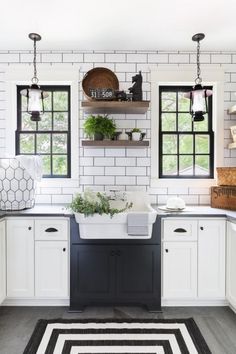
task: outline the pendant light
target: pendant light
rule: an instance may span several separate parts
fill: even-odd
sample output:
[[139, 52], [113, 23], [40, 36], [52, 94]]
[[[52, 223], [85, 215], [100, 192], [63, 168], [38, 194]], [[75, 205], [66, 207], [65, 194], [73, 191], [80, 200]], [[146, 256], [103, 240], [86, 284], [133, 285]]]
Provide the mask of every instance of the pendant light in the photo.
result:
[[207, 98], [208, 97], [212, 95], [212, 90], [208, 90], [204, 88], [201, 84], [202, 82], [200, 66], [200, 41], [204, 39], [205, 35], [203, 33], [200, 33], [193, 35], [192, 40], [197, 43], [197, 76], [195, 80], [195, 85], [193, 88], [193, 90], [185, 94], [184, 96], [190, 99], [190, 113], [192, 116], [193, 121], [203, 121], [204, 119], [204, 115], [209, 112], [208, 111]]
[[41, 90], [39, 85], [38, 84], [37, 72], [36, 65], [36, 42], [41, 40], [41, 36], [39, 34], [35, 33], [30, 33], [28, 37], [34, 42], [34, 56], [33, 61], [34, 71], [34, 75], [32, 79], [31, 78], [32, 84], [29, 88], [25, 89], [20, 92], [23, 96], [27, 97], [27, 111], [31, 116], [31, 120], [34, 121], [41, 121], [41, 116], [39, 115], [44, 113], [44, 100], [47, 96], [48, 98], [48, 93]]

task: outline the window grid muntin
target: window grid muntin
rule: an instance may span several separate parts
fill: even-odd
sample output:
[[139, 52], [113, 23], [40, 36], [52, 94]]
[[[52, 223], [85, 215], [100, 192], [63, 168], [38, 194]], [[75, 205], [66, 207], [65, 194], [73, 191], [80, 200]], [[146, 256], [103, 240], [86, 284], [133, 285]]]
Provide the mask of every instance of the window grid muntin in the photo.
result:
[[[23, 114], [28, 113], [24, 110], [21, 110], [22, 104], [22, 97], [20, 93], [21, 90], [26, 88], [29, 86], [17, 86], [17, 119], [16, 142], [16, 155], [32, 155], [32, 153], [20, 153], [20, 135], [23, 134], [34, 135], [34, 155], [37, 154], [37, 141], [36, 136], [39, 134], [50, 134], [50, 152], [46, 153], [41, 153], [38, 155], [46, 156], [50, 156], [50, 174], [44, 175], [42, 177], [49, 178], [67, 178], [71, 177], [71, 163], [70, 159], [71, 153], [71, 132], [71, 118], [70, 95], [70, 86], [65, 85], [63, 86], [56, 86], [48, 85], [46, 86], [41, 86], [42, 90], [51, 92], [51, 110], [45, 110], [45, 113], [51, 113], [51, 119], [52, 121], [51, 126], [52, 130], [39, 130], [39, 122], [36, 122], [36, 130], [22, 130], [22, 118]], [[67, 138], [67, 153], [52, 153], [52, 148], [53, 134], [66, 134]], [[53, 97], [53, 92], [67, 92], [68, 98], [67, 107], [68, 105], [68, 110], [54, 110]], [[53, 156], [59, 156], [67, 156], [67, 174], [53, 174]], [[54, 126], [54, 113], [66, 113], [68, 118], [67, 125], [67, 130], [53, 130]]]
[[[193, 121], [191, 121], [191, 131], [179, 131], [179, 114], [184, 113], [184, 114], [188, 113], [190, 115], [189, 111], [178, 111], [179, 104], [178, 95], [179, 93], [191, 91], [192, 87], [190, 86], [159, 86], [159, 178], [178, 178], [182, 179], [191, 178], [195, 179], [208, 178], [213, 178], [214, 174], [214, 133], [212, 130], [212, 99], [210, 96], [208, 99], [208, 121], [207, 119], [208, 130], [204, 131], [200, 130], [195, 130], [195, 126]], [[179, 135], [181, 134], [185, 135], [189, 134], [193, 135], [193, 154], [188, 154], [188, 156], [193, 156], [193, 175], [181, 175], [179, 169], [180, 161], [179, 157], [187, 154], [180, 153], [179, 152]], [[163, 154], [163, 137], [165, 134], [170, 135], [177, 135], [177, 154]], [[169, 156], [177, 156], [177, 174], [169, 175], [163, 175], [163, 156]], [[205, 175], [196, 175], [196, 170], [195, 168], [196, 156], [203, 156], [209, 156], [209, 174]], [[209, 153], [195, 153], [195, 135], [203, 135], [201, 134], [209, 136]], [[175, 113], [176, 121], [175, 123], [176, 129], [175, 131], [170, 130], [166, 131], [162, 131], [162, 113]], [[162, 110], [162, 92], [175, 92], [175, 103], [176, 110]], [[212, 87], [208, 87], [206, 88], [212, 89]]]

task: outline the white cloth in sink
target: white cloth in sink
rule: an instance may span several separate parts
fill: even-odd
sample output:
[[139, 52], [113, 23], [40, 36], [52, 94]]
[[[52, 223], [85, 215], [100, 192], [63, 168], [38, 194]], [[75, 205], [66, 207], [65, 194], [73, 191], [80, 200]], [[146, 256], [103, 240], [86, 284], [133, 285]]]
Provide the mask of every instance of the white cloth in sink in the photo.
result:
[[142, 236], [147, 236], [148, 234], [148, 213], [128, 213], [127, 218], [127, 231], [128, 235], [133, 236], [137, 235]]

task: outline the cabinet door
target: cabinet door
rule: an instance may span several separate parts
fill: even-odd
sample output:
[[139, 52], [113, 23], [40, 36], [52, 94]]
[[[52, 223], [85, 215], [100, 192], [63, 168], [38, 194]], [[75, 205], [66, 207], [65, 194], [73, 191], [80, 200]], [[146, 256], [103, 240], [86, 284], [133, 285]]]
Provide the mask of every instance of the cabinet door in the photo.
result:
[[227, 276], [226, 281], [226, 295], [229, 302], [234, 308], [236, 311], [236, 224], [235, 224], [231, 222], [227, 222], [227, 267], [226, 272]]
[[225, 298], [225, 220], [219, 220], [215, 219], [208, 220], [199, 220], [199, 227], [198, 250], [198, 296], [201, 298]]
[[163, 245], [163, 297], [166, 299], [177, 299], [196, 298], [197, 294], [197, 242], [164, 242]]
[[71, 309], [76, 308], [82, 304], [86, 304], [100, 302], [110, 299], [114, 294], [114, 286], [115, 266], [114, 268], [115, 260], [114, 247], [110, 246], [96, 245], [71, 245], [70, 274], [70, 287]]
[[160, 250], [160, 245], [147, 245], [131, 246], [117, 246], [116, 251], [117, 277], [117, 295], [122, 301], [129, 300], [140, 302], [150, 299], [160, 299], [160, 284], [161, 272], [160, 257], [161, 259]]
[[55, 298], [60, 297], [60, 298], [68, 296], [68, 245], [67, 241], [36, 241], [35, 244], [35, 297], [45, 297], [49, 298], [51, 297]]
[[3, 302], [6, 296], [6, 256], [5, 237], [5, 221], [0, 221], [0, 304]]
[[7, 220], [7, 297], [14, 297], [18, 298], [23, 297], [34, 297], [34, 223], [32, 219], [20, 219], [11, 219]]

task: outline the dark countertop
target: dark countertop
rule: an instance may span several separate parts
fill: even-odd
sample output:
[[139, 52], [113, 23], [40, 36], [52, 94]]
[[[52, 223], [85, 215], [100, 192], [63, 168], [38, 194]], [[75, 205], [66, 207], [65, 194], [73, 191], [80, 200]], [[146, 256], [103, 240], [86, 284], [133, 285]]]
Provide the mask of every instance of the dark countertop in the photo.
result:
[[66, 205], [48, 205], [38, 204], [33, 207], [33, 208], [15, 211], [12, 211], [8, 210], [4, 211], [4, 210], [0, 211], [0, 218], [6, 217], [25, 216], [39, 216], [37, 217], [46, 216], [55, 216], [53, 217], [59, 216], [70, 217], [73, 213], [69, 210], [67, 209]]

